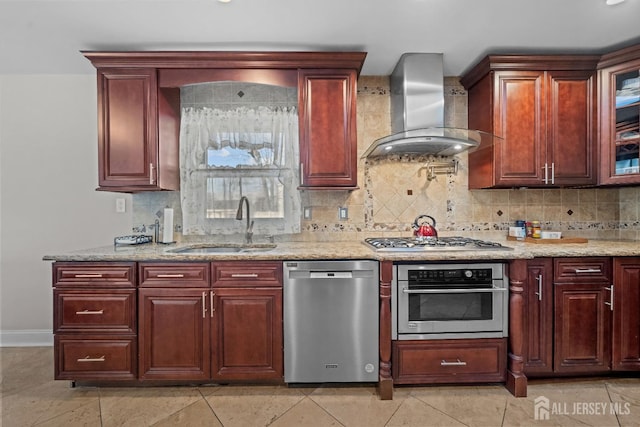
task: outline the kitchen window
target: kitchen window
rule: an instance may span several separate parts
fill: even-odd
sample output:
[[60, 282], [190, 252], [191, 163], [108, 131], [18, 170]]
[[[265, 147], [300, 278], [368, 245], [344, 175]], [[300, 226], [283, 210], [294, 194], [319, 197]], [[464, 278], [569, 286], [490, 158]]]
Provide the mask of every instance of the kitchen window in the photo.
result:
[[226, 110], [206, 107], [193, 107], [183, 108], [181, 122], [181, 198], [184, 234], [231, 234], [244, 232], [244, 224], [235, 219], [240, 197], [245, 196], [249, 199], [255, 234], [276, 234], [295, 233], [300, 231], [300, 197], [297, 188], [299, 180], [298, 161], [299, 157], [297, 111], [294, 107], [240, 107]]

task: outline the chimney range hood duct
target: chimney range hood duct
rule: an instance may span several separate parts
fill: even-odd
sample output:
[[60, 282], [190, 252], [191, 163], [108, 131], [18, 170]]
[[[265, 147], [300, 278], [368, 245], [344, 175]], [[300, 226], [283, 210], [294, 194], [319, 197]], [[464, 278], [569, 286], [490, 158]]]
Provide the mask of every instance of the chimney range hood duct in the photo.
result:
[[480, 131], [443, 127], [444, 120], [443, 67], [443, 54], [435, 53], [405, 53], [401, 57], [391, 76], [391, 113], [392, 135], [376, 140], [361, 157], [366, 158], [380, 157], [395, 154], [408, 154], [450, 156], [465, 151], [478, 148], [481, 144], [492, 143], [493, 135]]

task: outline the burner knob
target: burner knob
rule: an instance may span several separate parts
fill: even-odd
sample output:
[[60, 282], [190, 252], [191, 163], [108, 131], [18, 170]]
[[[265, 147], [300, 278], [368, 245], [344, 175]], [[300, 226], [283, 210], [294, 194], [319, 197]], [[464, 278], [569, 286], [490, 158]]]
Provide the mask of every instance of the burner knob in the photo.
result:
[[470, 278], [474, 277], [473, 276], [473, 272], [470, 270], [465, 270], [464, 273], [465, 277]]

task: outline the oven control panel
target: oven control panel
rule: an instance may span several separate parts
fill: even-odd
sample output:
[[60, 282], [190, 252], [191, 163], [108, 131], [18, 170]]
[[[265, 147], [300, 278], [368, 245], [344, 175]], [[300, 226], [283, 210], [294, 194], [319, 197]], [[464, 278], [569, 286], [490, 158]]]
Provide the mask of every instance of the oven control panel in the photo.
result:
[[408, 275], [409, 280], [430, 281], [428, 282], [435, 281], [439, 282], [443, 281], [472, 282], [492, 280], [492, 269], [487, 268], [485, 269], [461, 269], [427, 270], [409, 270]]

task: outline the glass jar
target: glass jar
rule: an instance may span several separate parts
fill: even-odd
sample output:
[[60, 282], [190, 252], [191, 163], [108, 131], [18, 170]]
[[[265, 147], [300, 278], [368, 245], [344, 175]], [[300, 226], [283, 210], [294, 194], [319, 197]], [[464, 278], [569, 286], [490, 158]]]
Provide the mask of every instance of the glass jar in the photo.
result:
[[532, 235], [531, 237], [538, 239], [541, 237], [541, 229], [540, 222], [538, 221], [532, 221]]

